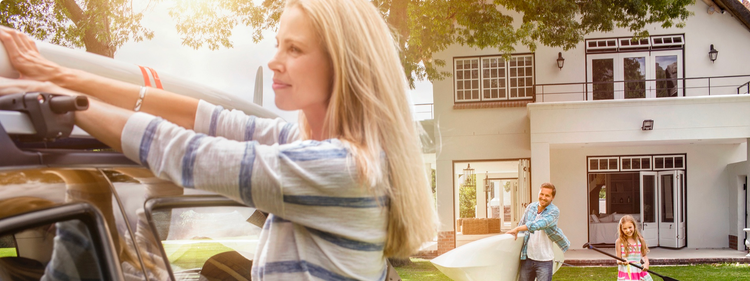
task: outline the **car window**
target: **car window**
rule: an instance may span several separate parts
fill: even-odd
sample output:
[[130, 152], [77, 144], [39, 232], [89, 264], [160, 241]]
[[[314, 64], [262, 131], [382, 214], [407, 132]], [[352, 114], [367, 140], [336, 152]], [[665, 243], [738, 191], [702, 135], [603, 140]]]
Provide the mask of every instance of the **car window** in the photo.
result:
[[[144, 268], [148, 268], [151, 264], [141, 261], [135, 246], [135, 237], [124, 222], [127, 220], [120, 205], [118, 198], [111, 187], [108, 177], [100, 170], [93, 168], [42, 168], [0, 172], [0, 200], [16, 200], [27, 197], [36, 197], [42, 200], [46, 200], [56, 205], [69, 203], [84, 202], [96, 209], [102, 216], [102, 229], [106, 229], [115, 253], [113, 257], [118, 263], [118, 275], [120, 270], [126, 280], [164, 280], [169, 277], [166, 273], [160, 276], [150, 271], [144, 272]], [[162, 262], [162, 268], [166, 267]]]
[[157, 198], [149, 204], [153, 207], [149, 209], [150, 221], [157, 232], [165, 254], [168, 258], [171, 270], [176, 280], [197, 280], [203, 278], [210, 280], [237, 280], [233, 276], [249, 277], [253, 258], [257, 249], [261, 228], [247, 221], [255, 214], [255, 209], [246, 207], [222, 197], [211, 196], [197, 197], [185, 197], [179, 198]]
[[0, 214], [0, 235], [2, 243], [0, 253], [0, 280], [96, 280], [115, 279], [119, 274], [112, 247], [101, 216], [90, 204], [83, 202], [58, 205], [51, 201], [37, 197], [26, 196], [7, 199], [0, 201], [0, 207], [4, 210], [14, 210]]

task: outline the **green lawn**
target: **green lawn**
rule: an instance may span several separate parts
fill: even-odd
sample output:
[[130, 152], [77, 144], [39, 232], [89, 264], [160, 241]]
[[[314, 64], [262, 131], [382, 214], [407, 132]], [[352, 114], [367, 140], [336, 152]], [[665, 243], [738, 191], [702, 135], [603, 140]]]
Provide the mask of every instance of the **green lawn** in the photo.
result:
[[186, 269], [197, 268], [201, 268], [207, 259], [216, 254], [229, 251], [233, 251], [233, 249], [229, 248], [218, 242], [212, 242], [208, 240], [202, 243], [186, 244], [181, 245], [177, 244], [164, 244], [165, 251], [172, 266], [176, 268], [177, 271]]
[[[657, 266], [652, 268], [652, 270], [662, 275], [671, 277], [681, 281], [692, 280], [732, 281], [737, 280], [750, 280], [750, 265], [746, 264], [704, 264], [700, 265], [678, 266]], [[617, 271], [616, 267], [563, 267], [553, 276], [553, 280], [605, 280], [610, 281], [616, 279]], [[412, 259], [412, 265], [395, 268], [403, 280], [414, 281], [418, 280], [431, 281], [451, 280], [436, 269], [428, 260], [420, 259]], [[652, 275], [653, 279], [656, 281], [662, 280], [658, 276]]]
[[0, 248], [0, 257], [17, 257], [16, 248]]

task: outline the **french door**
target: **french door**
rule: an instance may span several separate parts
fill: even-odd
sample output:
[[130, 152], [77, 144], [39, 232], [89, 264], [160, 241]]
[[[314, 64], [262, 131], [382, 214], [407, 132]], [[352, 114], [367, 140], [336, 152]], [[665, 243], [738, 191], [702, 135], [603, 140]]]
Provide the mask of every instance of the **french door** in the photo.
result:
[[642, 236], [650, 247], [654, 247], [659, 246], [659, 225], [657, 221], [659, 217], [658, 212], [659, 211], [657, 198], [658, 194], [658, 177], [657, 172], [641, 172], [640, 191], [641, 204], [640, 211]]
[[640, 210], [642, 235], [650, 247], [658, 246], [672, 248], [680, 248], [686, 246], [685, 199], [685, 182], [684, 171], [680, 170], [675, 170], [671, 171], [649, 172], [641, 172], [641, 184], [640, 188], [641, 196], [641, 206]]
[[588, 100], [598, 100], [644, 98], [676, 97], [682, 95], [682, 87], [680, 87], [682, 79], [682, 51], [666, 51], [594, 54], [587, 55], [587, 62]]

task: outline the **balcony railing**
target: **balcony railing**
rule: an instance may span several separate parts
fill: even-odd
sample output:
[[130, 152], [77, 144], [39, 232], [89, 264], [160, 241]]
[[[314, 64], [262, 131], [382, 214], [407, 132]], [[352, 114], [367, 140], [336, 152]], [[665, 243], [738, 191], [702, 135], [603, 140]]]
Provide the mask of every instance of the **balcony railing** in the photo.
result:
[[536, 84], [536, 102], [584, 101], [593, 99], [594, 96], [603, 97], [613, 96], [618, 98], [627, 96], [634, 97], [657, 97], [684, 96], [688, 97], [703, 96], [730, 95], [746, 94], [750, 92], [750, 75], [735, 75], [729, 76], [660, 79], [595, 82], [567, 83]]

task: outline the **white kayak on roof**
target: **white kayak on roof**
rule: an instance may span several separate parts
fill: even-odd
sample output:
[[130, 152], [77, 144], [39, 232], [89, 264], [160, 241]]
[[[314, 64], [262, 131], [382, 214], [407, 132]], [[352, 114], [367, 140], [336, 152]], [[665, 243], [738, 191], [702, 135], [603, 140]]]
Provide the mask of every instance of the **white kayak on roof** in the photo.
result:
[[[468, 243], [445, 253], [431, 260], [432, 264], [448, 277], [456, 281], [473, 281], [488, 280], [511, 281], [517, 280], [520, 262], [520, 254], [525, 233], [521, 233], [515, 241], [511, 234], [503, 234], [489, 237]], [[557, 243], [552, 243], [554, 255], [553, 273], [557, 271], [562, 265], [564, 261], [564, 255]]]
[[[241, 110], [247, 114], [268, 118], [276, 118], [278, 115], [250, 101], [229, 93], [218, 90], [205, 85], [180, 78], [167, 73], [163, 73], [149, 67], [132, 64], [99, 55], [42, 42], [36, 40], [36, 45], [42, 55], [47, 59], [65, 67], [79, 69], [105, 77], [138, 85], [160, 88], [182, 95], [205, 100], [214, 104], [221, 105], [226, 108]], [[0, 121], [11, 134], [29, 134], [29, 127], [31, 123], [26, 115], [18, 112], [0, 111]], [[17, 78], [18, 74], [10, 63], [3, 44], [0, 44], [0, 77]], [[72, 135], [87, 134], [76, 127]], [[31, 134], [34, 126], [30, 126]]]

